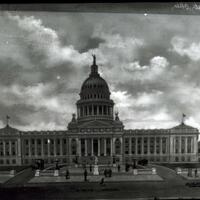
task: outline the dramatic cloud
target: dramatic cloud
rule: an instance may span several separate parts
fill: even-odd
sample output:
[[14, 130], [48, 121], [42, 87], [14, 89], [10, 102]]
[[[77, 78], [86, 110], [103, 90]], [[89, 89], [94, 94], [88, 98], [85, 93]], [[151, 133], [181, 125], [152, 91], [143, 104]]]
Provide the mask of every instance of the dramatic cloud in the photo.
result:
[[188, 40], [183, 38], [178, 37], [174, 37], [171, 42], [173, 47], [172, 51], [176, 52], [177, 53], [182, 56], [188, 56], [191, 60], [196, 61], [200, 60], [200, 42], [198, 43], [186, 41]]
[[153, 15], [109, 13], [78, 13], [34, 12], [1, 12], [0, 25], [0, 79], [0, 125], [5, 124], [5, 115], [10, 115], [13, 126], [23, 129], [39, 130], [44, 129], [66, 129], [68, 123], [71, 119], [71, 115], [76, 112], [76, 102], [79, 98], [81, 85], [88, 75], [92, 61], [91, 54], [96, 53], [100, 74], [108, 82], [111, 92], [111, 97], [115, 103], [115, 111], [119, 111], [120, 118], [124, 123], [126, 128], [169, 128], [180, 123], [183, 112], [187, 115], [186, 122], [200, 129], [200, 113], [198, 108], [200, 104], [200, 72], [199, 68], [200, 62], [200, 42], [198, 33], [200, 32], [200, 16], [166, 15]]

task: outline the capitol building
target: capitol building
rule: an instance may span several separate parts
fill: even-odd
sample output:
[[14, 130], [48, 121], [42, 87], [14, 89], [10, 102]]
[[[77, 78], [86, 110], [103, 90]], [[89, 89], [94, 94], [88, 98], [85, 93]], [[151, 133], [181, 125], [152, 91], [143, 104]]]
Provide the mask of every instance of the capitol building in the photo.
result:
[[142, 159], [146, 159], [152, 163], [198, 162], [198, 137], [199, 133], [198, 129], [187, 125], [183, 121], [176, 126], [168, 129], [135, 129], [127, 130], [123, 124], [123, 119], [120, 119], [118, 113], [114, 113], [114, 103], [110, 96], [110, 91], [107, 82], [102, 78], [98, 72], [98, 67], [95, 56], [93, 56], [93, 62], [89, 76], [82, 84], [80, 92], [80, 99], [76, 102], [77, 110], [77, 114], [73, 114], [66, 130], [58, 131], [22, 131], [10, 126], [9, 123], [4, 127], [0, 129], [0, 165], [29, 165], [39, 159], [43, 159], [45, 164], [52, 164], [56, 161], [60, 163], [65, 163], [69, 165], [80, 164], [92, 164], [94, 161], [94, 157], [98, 157], [98, 164], [120, 164], [131, 163]]

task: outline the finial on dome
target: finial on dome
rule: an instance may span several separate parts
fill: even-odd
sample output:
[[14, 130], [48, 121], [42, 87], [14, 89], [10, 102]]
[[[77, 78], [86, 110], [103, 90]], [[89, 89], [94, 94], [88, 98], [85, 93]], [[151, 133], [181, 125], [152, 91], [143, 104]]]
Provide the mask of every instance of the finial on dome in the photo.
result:
[[96, 65], [96, 55], [95, 54], [91, 55], [93, 56], [93, 65]]
[[6, 118], [6, 126], [9, 127], [9, 124], [10, 116], [7, 115]]
[[92, 54], [93, 58], [93, 63], [91, 67], [91, 75], [94, 76], [98, 75], [98, 66], [96, 64], [96, 55], [94, 54]]

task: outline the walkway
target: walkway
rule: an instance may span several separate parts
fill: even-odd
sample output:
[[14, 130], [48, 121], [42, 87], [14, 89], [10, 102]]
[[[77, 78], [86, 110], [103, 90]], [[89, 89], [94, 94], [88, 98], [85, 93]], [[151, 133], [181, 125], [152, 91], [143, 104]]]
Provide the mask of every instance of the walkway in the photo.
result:
[[11, 186], [11, 187], [16, 186], [22, 186], [26, 183], [32, 178], [34, 177], [34, 173], [36, 173], [30, 168], [26, 168], [28, 169], [25, 169], [17, 174], [12, 178], [8, 180], [8, 181], [4, 183], [4, 186], [8, 187]]
[[154, 164], [148, 166], [155, 167], [157, 170], [158, 175], [159, 175], [164, 178], [164, 180], [171, 183], [175, 183], [184, 184], [185, 181], [184, 180], [181, 176], [177, 175], [175, 171], [171, 169], [164, 166], [158, 165], [152, 165]]

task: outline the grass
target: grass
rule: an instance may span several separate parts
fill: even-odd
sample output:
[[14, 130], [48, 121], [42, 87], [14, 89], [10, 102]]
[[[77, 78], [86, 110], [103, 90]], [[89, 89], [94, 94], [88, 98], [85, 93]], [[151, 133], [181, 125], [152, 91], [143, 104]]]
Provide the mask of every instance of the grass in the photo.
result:
[[0, 166], [0, 171], [5, 171], [16, 170], [17, 173], [29, 167], [30, 166]]
[[157, 165], [160, 165], [173, 169], [173, 170], [177, 168], [177, 167], [184, 168], [200, 168], [200, 163], [160, 163]]

